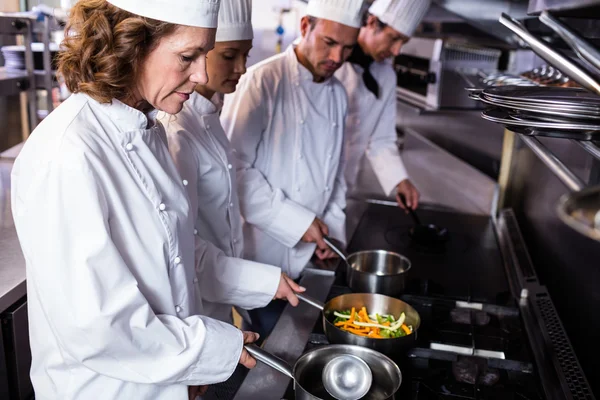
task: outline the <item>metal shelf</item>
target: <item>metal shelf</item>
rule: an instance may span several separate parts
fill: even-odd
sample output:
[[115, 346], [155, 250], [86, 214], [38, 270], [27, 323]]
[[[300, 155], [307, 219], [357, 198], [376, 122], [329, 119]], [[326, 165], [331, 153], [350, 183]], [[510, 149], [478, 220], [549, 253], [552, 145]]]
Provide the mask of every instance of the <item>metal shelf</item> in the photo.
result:
[[589, 13], [590, 9], [600, 9], [600, 0], [529, 0], [528, 14], [538, 14], [545, 10], [549, 11], [556, 15], [563, 16], [569, 16], [585, 18], [590, 18], [592, 14]]
[[12, 70], [0, 67], [0, 95], [10, 96], [15, 95], [27, 89], [29, 77], [26, 71]]

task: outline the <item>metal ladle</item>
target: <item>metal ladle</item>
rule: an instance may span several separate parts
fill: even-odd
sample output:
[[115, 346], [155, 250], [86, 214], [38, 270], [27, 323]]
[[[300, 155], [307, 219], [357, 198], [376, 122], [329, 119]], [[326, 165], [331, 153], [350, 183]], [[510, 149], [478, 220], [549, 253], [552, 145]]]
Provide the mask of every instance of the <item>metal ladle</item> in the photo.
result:
[[367, 363], [363, 360], [353, 355], [345, 354], [334, 358], [325, 365], [322, 374], [322, 378], [323, 384], [327, 392], [333, 397], [339, 400], [357, 400], [365, 396], [372, 384], [372, 372]]

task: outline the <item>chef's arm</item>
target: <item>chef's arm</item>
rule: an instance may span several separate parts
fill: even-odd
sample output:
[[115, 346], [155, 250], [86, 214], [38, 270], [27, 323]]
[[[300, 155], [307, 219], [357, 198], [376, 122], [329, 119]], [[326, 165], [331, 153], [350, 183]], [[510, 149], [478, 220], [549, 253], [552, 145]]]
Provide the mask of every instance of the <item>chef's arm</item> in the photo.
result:
[[264, 307], [275, 297], [281, 277], [281, 269], [270, 265], [250, 261], [239, 258], [230, 257], [211, 243], [196, 236], [196, 270], [203, 299], [216, 303], [229, 304], [246, 309], [251, 309]]
[[344, 177], [344, 154], [342, 153], [335, 180], [332, 194], [330, 198], [324, 214], [323, 220], [327, 225], [329, 229], [329, 236], [337, 239], [344, 245], [346, 245], [346, 216], [345, 212], [346, 204], [346, 185]]
[[273, 102], [268, 98], [270, 94], [261, 87], [260, 83], [250, 75], [246, 73], [242, 78], [235, 93], [231, 95], [226, 96], [221, 121], [235, 151], [238, 159], [237, 168], [238, 188], [241, 212], [246, 221], [260, 229], [283, 244], [291, 248], [297, 244], [314, 220], [315, 214], [311, 211], [287, 198], [283, 191], [276, 187], [272, 187], [260, 170], [254, 166], [262, 141], [269, 139], [262, 136], [266, 134], [267, 122], [270, 111], [266, 105]]
[[[233, 327], [208, 318], [193, 316], [183, 319], [176, 317], [174, 309], [163, 315], [160, 311], [164, 306], [159, 300], [148, 299], [138, 290], [143, 284], [127, 266], [139, 261], [129, 254], [121, 254], [113, 241], [120, 233], [111, 231], [109, 225], [109, 206], [104, 193], [96, 183], [98, 178], [83, 154], [72, 155], [73, 149], [65, 156], [48, 165], [42, 178], [48, 182], [38, 191], [29, 190], [25, 199], [14, 197], [13, 202], [17, 229], [27, 256], [28, 290], [35, 292], [44, 316], [29, 317], [47, 319], [54, 335], [47, 340], [56, 340], [65, 358], [83, 365], [99, 374], [120, 380], [146, 384], [174, 384], [203, 385], [224, 381], [231, 375], [238, 363], [242, 349], [242, 333]], [[164, 272], [148, 270], [146, 279], [166, 279], [167, 264]], [[164, 297], [172, 294], [160, 293]]]
[[395, 191], [396, 186], [401, 182], [409, 177], [401, 157], [397, 144], [396, 121], [396, 104], [395, 89], [390, 87], [386, 89], [384, 99], [385, 105], [370, 137], [366, 153], [366, 157], [370, 162], [384, 193], [389, 194]]

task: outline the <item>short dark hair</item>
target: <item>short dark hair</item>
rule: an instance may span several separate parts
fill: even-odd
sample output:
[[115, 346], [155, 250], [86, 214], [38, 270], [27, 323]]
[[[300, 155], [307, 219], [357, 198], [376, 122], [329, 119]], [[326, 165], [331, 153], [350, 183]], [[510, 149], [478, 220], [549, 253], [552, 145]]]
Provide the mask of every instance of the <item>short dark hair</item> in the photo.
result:
[[377, 23], [377, 30], [383, 30], [387, 25], [387, 24], [383, 22], [376, 16], [368, 12], [363, 13], [362, 26], [366, 26], [368, 21], [369, 17], [373, 15], [376, 19]]
[[307, 17], [311, 31], [315, 27], [319, 19], [318, 18], [313, 16], [307, 15]]

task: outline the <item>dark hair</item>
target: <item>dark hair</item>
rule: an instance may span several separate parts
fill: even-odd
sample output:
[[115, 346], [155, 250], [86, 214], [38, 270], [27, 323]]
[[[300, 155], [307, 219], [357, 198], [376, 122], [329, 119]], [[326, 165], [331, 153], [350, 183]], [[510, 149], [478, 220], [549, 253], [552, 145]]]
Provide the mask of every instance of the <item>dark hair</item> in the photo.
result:
[[376, 26], [377, 31], [383, 30], [387, 25], [387, 24], [383, 22], [376, 16], [368, 12], [363, 13], [362, 26], [366, 26], [368, 22], [368, 20], [370, 16], [374, 16], [376, 18], [377, 24], [377, 28]]
[[80, 0], [71, 8], [69, 19], [65, 29], [65, 38], [62, 44], [63, 49], [59, 56], [59, 72], [62, 76], [68, 89], [74, 93], [80, 92], [85, 93], [101, 103], [109, 103], [113, 98], [122, 99], [129, 96], [143, 60], [158, 44], [162, 38], [172, 33], [177, 29], [177, 25], [135, 15], [110, 4], [105, 0]]

